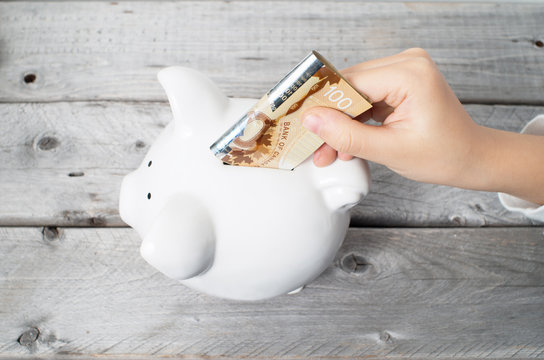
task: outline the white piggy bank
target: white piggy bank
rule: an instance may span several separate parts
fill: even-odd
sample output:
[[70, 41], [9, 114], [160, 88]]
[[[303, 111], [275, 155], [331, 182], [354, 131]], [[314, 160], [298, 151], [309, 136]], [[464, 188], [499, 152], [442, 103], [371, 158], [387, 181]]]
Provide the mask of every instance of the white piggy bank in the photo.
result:
[[318, 168], [308, 159], [292, 171], [272, 169], [229, 166], [214, 157], [209, 147], [219, 136], [254, 104], [257, 100], [227, 98], [208, 78], [195, 70], [179, 67], [170, 67], [159, 72], [158, 77], [168, 96], [174, 118], [151, 147], [140, 167], [125, 177], [122, 184], [120, 198], [120, 213], [123, 220], [137, 231], [143, 240], [140, 251], [146, 261], [167, 276], [181, 281], [184, 285], [211, 295], [232, 299], [255, 300], [268, 298], [296, 290], [316, 278], [332, 261], [345, 236], [350, 219], [348, 210], [367, 194], [370, 180], [367, 163], [359, 159], [348, 161], [338, 160], [328, 167]]

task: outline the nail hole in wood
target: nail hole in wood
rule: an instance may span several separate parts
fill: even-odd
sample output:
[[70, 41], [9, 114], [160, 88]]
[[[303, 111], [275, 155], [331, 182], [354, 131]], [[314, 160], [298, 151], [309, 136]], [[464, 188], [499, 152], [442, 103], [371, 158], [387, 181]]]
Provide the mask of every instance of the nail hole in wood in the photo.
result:
[[135, 144], [136, 148], [140, 149], [145, 148], [146, 145], [145, 142], [141, 141], [142, 140], [137, 140]]
[[352, 253], [345, 256], [341, 259], [340, 265], [342, 269], [348, 273], [358, 275], [363, 273], [367, 271], [371, 265], [367, 262], [365, 258], [357, 254]]
[[35, 74], [31, 73], [27, 74], [26, 74], [23, 79], [26, 84], [30, 84], [35, 82], [36, 78], [37, 78]]
[[81, 177], [85, 175], [84, 172], [71, 172], [67, 175], [70, 177]]
[[48, 151], [53, 149], [57, 147], [60, 143], [55, 137], [45, 136], [38, 141], [37, 146], [40, 150], [44, 151]]
[[102, 217], [91, 217], [89, 220], [89, 224], [92, 226], [105, 226], [106, 224], [106, 220]]
[[541, 40], [537, 40], [534, 42], [535, 46], [540, 48], [544, 47], [544, 42]]
[[59, 239], [60, 232], [59, 231], [57, 227], [53, 226], [47, 226], [42, 229], [43, 240], [49, 242], [54, 241]]
[[39, 338], [40, 332], [38, 328], [32, 328], [22, 333], [17, 340], [20, 345], [25, 346], [30, 346]]
[[147, 195], [147, 199], [150, 200], [151, 198], [151, 193], [148, 193]]
[[380, 341], [384, 342], [385, 343], [389, 343], [393, 342], [392, 336], [386, 331], [382, 331], [380, 334]]

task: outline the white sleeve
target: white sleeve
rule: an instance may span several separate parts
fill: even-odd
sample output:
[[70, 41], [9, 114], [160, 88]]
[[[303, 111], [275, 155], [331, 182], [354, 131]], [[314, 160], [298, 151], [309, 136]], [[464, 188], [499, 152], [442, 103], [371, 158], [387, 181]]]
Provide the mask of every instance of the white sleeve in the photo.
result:
[[[507, 210], [521, 213], [527, 217], [533, 220], [544, 222], [544, 205], [540, 206], [536, 204], [526, 201], [508, 194], [499, 193], [499, 199], [501, 203]], [[521, 133], [524, 133], [538, 135], [544, 135], [544, 114], [542, 114], [537, 116], [533, 119], [522, 129]], [[543, 160], [543, 167], [544, 165], [544, 158]]]

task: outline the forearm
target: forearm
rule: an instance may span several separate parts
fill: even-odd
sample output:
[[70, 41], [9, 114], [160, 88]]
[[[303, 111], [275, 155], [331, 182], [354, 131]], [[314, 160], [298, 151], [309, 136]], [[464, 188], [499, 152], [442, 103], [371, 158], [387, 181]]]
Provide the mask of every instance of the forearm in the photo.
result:
[[527, 135], [480, 127], [481, 135], [478, 150], [479, 155], [474, 163], [479, 168], [474, 172], [478, 178], [473, 179], [474, 189], [480, 190], [502, 192], [515, 196], [540, 205], [544, 205], [544, 136]]

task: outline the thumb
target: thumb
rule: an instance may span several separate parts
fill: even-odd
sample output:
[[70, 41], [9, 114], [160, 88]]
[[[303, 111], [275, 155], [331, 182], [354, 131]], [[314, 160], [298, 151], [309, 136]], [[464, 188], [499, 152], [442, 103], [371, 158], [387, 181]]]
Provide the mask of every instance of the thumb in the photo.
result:
[[373, 161], [378, 162], [384, 157], [384, 148], [387, 148], [388, 138], [387, 129], [380, 126], [374, 126], [365, 124], [353, 119], [341, 112], [333, 109], [322, 107], [314, 107], [304, 112], [301, 119], [304, 127], [317, 135], [329, 145], [337, 151]]

